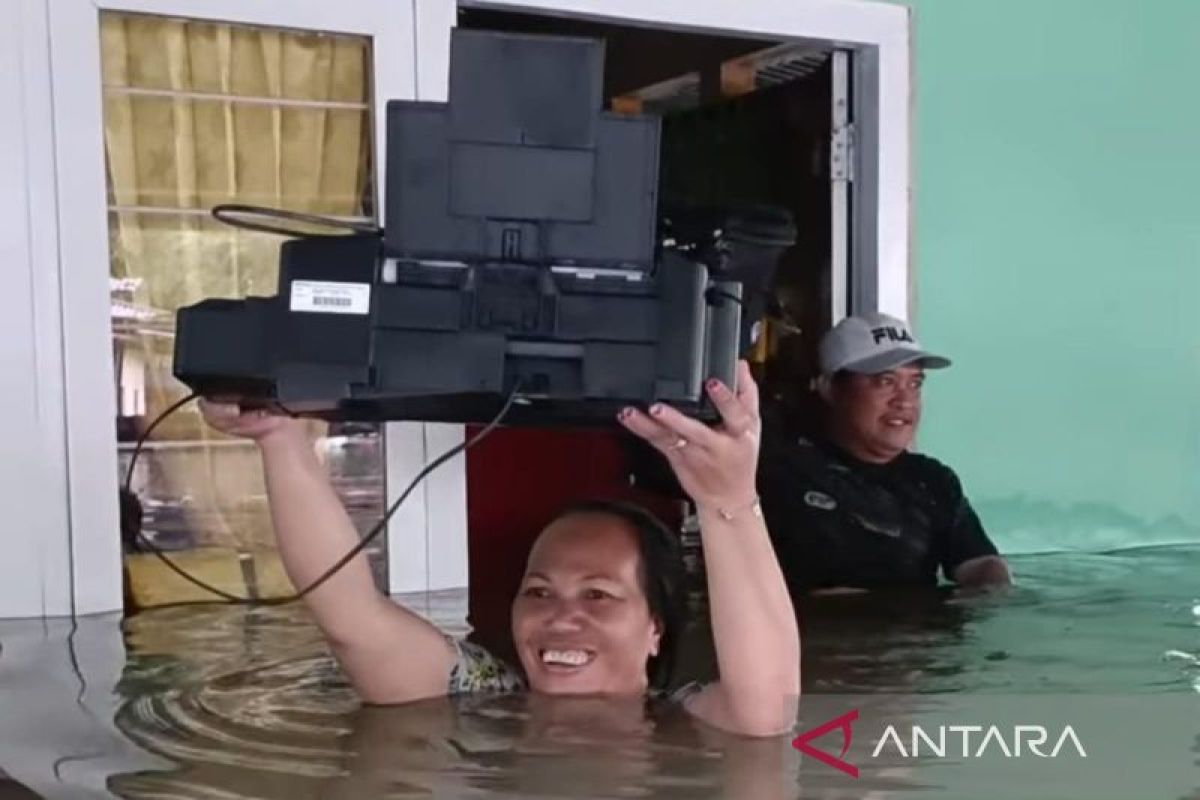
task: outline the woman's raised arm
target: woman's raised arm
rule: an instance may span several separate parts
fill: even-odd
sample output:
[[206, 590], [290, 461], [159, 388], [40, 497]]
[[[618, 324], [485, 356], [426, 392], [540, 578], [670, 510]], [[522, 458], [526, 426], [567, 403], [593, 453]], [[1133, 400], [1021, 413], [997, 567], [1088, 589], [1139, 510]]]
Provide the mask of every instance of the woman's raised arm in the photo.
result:
[[[365, 702], [396, 703], [446, 694], [456, 653], [441, 632], [422, 617], [400, 606], [376, 589], [365, 555], [360, 553], [304, 599], [351, 683]], [[306, 588], [359, 542], [358, 534], [316, 456], [302, 422], [258, 411], [242, 412], [234, 405], [201, 401], [204, 418], [217, 430], [255, 440], [261, 451], [274, 534], [284, 567], [297, 591]]]
[[664, 454], [683, 488], [695, 502], [701, 525], [712, 626], [720, 680], [687, 700], [687, 707], [696, 716], [720, 728], [748, 735], [766, 736], [784, 733], [793, 726], [800, 689], [800, 645], [796, 616], [758, 505], [755, 477], [761, 431], [757, 389], [746, 363], [740, 362], [736, 392], [714, 380], [705, 387], [723, 421], [711, 428], [663, 404], [652, 407], [649, 415], [629, 408], [622, 412], [620, 422]]

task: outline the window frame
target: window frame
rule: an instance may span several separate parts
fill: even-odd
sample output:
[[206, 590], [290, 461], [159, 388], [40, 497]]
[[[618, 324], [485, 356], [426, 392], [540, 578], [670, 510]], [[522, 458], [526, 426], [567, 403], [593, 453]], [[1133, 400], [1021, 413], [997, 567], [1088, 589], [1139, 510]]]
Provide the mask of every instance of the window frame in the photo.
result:
[[[383, 209], [385, 121], [384, 106], [388, 98], [412, 99], [416, 92], [412, 7], [392, 0], [288, 0], [287, 4], [238, 0], [54, 0], [48, 3], [49, 64], [57, 205], [57, 247], [61, 320], [58, 341], [62, 353], [61, 374], [44, 376], [62, 383], [66, 454], [67, 548], [69, 553], [71, 608], [76, 615], [121, 609], [122, 602], [114, 380], [109, 295], [109, 239], [104, 152], [102, 89], [100, 75], [100, 12], [112, 11], [371, 37], [373, 58], [372, 85], [376, 207]], [[409, 534], [426, 541], [423, 496], [401, 509], [394, 526], [408, 525]]]

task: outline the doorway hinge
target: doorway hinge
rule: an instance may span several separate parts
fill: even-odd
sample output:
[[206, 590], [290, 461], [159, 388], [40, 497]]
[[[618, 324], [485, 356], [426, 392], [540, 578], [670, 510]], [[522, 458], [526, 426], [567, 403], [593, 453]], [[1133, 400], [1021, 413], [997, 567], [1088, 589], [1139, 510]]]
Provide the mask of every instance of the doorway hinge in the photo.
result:
[[830, 160], [830, 172], [831, 180], [852, 182], [854, 180], [855, 140], [853, 122], [834, 129], [831, 135]]

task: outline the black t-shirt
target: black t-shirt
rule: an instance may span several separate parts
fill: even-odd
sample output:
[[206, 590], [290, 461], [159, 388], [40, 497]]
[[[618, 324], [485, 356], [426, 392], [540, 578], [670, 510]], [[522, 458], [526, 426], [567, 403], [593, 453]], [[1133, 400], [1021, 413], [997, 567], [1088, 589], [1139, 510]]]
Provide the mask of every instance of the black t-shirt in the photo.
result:
[[769, 431], [764, 434], [758, 478], [764, 516], [783, 571], [793, 595], [821, 587], [851, 587], [870, 588], [936, 585], [939, 566], [948, 579], [953, 569], [969, 559], [997, 553], [953, 471], [933, 458], [906, 452], [883, 466], [860, 461], [826, 441]]

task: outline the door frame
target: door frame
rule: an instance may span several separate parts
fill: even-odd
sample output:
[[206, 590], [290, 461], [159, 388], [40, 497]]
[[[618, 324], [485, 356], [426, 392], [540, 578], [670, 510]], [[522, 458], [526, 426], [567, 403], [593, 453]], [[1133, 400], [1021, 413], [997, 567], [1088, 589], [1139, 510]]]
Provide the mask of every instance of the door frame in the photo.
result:
[[[588, 19], [605, 22], [794, 41], [848, 53], [852, 134], [849, 198], [848, 274], [831, 275], [831, 287], [841, 294], [844, 311], [834, 313], [835, 322], [842, 314], [877, 310], [907, 319], [910, 309], [911, 240], [911, 195], [910, 8], [893, 4], [852, 0], [801, 0], [782, 4], [775, 0], [489, 0], [414, 0], [418, 92], [423, 99], [445, 100], [448, 92], [450, 36], [460, 7]], [[440, 504], [440, 513], [452, 515], [448, 529], [454, 531], [465, 514], [465, 492], [462, 505]], [[450, 539], [443, 548], [463, 547], [462, 555], [448, 560], [466, 561], [466, 539]], [[466, 484], [459, 465], [449, 464], [446, 479]]]

